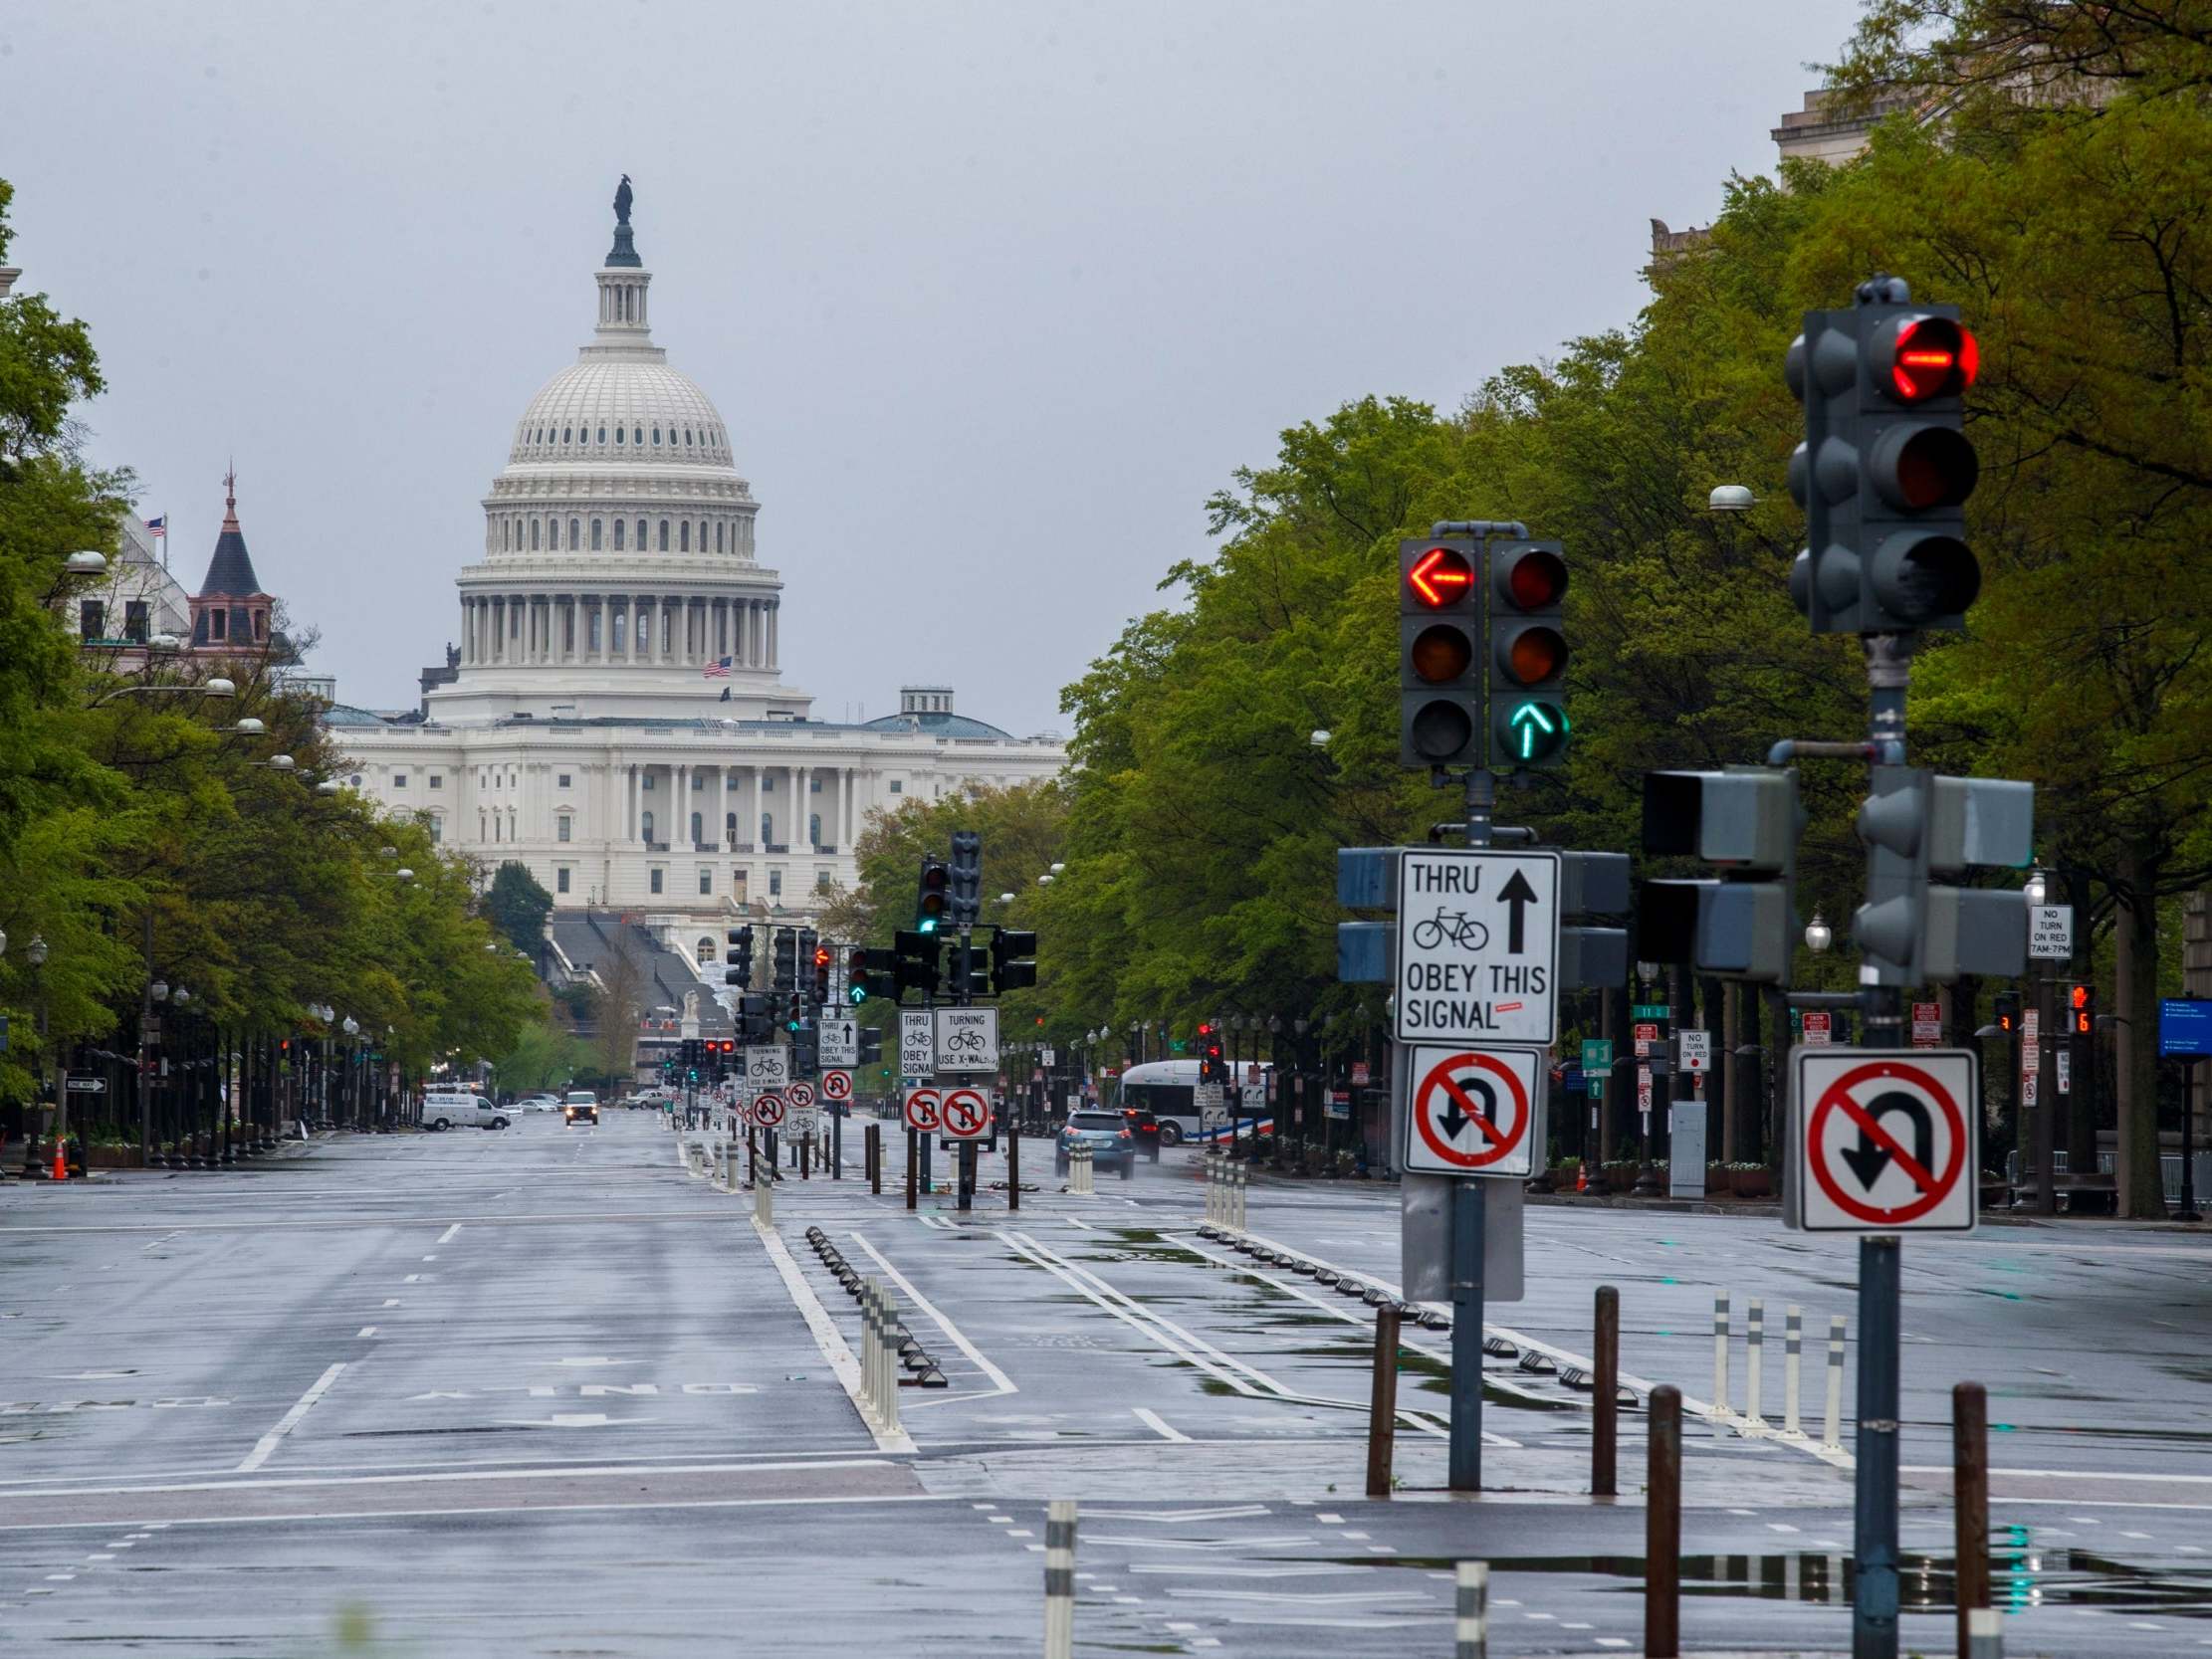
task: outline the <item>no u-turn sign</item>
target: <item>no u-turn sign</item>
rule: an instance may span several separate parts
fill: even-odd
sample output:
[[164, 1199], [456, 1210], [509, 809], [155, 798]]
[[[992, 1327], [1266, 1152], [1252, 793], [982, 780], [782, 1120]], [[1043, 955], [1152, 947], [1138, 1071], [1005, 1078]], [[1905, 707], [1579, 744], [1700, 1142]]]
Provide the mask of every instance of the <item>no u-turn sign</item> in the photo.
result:
[[1404, 1167], [1410, 1171], [1462, 1176], [1527, 1176], [1544, 1136], [1541, 1118], [1547, 1076], [1542, 1049], [1498, 1046], [1479, 1048], [1417, 1048], [1410, 1051], [1411, 1078]]
[[1793, 1052], [1792, 1154], [1786, 1221], [1801, 1230], [1868, 1234], [1969, 1230], [1976, 1224], [1978, 1192], [1978, 1058], [1971, 1050], [1883, 1050], [1801, 1047]]

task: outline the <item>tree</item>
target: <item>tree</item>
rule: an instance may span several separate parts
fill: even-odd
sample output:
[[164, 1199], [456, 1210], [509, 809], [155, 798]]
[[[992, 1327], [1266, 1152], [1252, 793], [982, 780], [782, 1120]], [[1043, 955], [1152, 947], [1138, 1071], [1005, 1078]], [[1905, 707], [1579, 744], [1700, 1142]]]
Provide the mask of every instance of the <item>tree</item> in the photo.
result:
[[521, 862], [511, 860], [500, 863], [483, 901], [484, 914], [521, 950], [536, 962], [545, 948], [545, 926], [553, 908], [553, 899]]
[[602, 1073], [610, 1083], [628, 1078], [634, 1067], [638, 1027], [644, 1011], [648, 980], [644, 965], [628, 939], [617, 937], [592, 969], [598, 987], [595, 1002], [595, 1051]]

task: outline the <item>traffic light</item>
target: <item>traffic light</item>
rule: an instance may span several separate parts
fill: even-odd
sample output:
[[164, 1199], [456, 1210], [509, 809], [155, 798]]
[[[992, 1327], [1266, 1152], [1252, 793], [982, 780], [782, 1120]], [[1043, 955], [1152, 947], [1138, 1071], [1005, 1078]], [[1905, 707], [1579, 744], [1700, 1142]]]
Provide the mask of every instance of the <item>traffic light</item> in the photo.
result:
[[797, 987], [797, 957], [798, 943], [795, 932], [789, 929], [775, 929], [774, 936], [774, 970], [773, 989], [778, 992], [789, 992]]
[[768, 1041], [773, 1021], [771, 999], [767, 993], [749, 993], [740, 997], [736, 1018], [740, 1041], [749, 1044], [762, 1044]]
[[922, 861], [918, 893], [916, 931], [925, 933], [935, 933], [950, 921], [951, 891], [951, 873], [945, 861], [927, 855]]
[[754, 962], [754, 934], [751, 926], [728, 930], [727, 936], [728, 951], [725, 979], [727, 985], [745, 987], [751, 984]]
[[1492, 540], [1486, 552], [1490, 596], [1488, 669], [1489, 764], [1494, 771], [1563, 765], [1570, 725], [1565, 710], [1564, 676], [1569, 656], [1563, 629], [1562, 601], [1568, 583], [1562, 545], [1556, 541]]
[[894, 934], [893, 998], [901, 998], [908, 989], [920, 989], [926, 994], [936, 993], [944, 941], [933, 932], [900, 932]]
[[2007, 1035], [2019, 1032], [2022, 1006], [2022, 998], [2019, 992], [1998, 992], [1993, 999], [1993, 1021]]
[[1797, 843], [1806, 822], [1795, 769], [1745, 766], [1716, 771], [1651, 772], [1644, 778], [1643, 845], [1648, 853], [1693, 857], [1723, 869], [1719, 879], [1646, 881], [1640, 884], [1636, 909], [1636, 955], [1646, 961], [1689, 964], [1704, 972], [1788, 986], [1798, 937], [1794, 888]]
[[794, 1029], [791, 1057], [793, 1076], [809, 1076], [818, 1070], [818, 1041], [816, 1029], [809, 1024], [802, 1024]]
[[2076, 1036], [2094, 1036], [2096, 989], [2092, 984], [2078, 983], [2070, 987], [2069, 999], [2070, 1033]]
[[1952, 981], [1964, 974], [2016, 976], [2025, 966], [2027, 912], [2019, 890], [1968, 889], [1930, 883], [1932, 873], [1953, 874], [1978, 866], [2020, 867], [2028, 862], [2032, 852], [2033, 785], [2013, 780], [1942, 777], [1920, 768], [1878, 764], [1871, 768], [1872, 792], [1858, 815], [1858, 830], [1869, 851], [1867, 900], [1855, 914], [1854, 933], [1865, 954], [1861, 983], [1902, 986]]
[[1805, 406], [1805, 437], [1789, 464], [1789, 490], [1808, 515], [1808, 540], [1790, 572], [1791, 593], [1817, 633], [1882, 634], [1958, 629], [1981, 584], [1978, 561], [1964, 540], [1963, 505], [1978, 481], [1978, 456], [1963, 432], [1963, 396], [1978, 370], [1978, 347], [1953, 306], [1914, 306], [1901, 279], [1878, 278], [1860, 287], [1851, 310], [1808, 312], [1786, 359], [1786, 380]]
[[778, 998], [783, 1012], [783, 1022], [785, 1031], [795, 1033], [804, 1026], [804, 1000], [800, 993], [794, 990]]
[[810, 930], [801, 930], [799, 936], [799, 953], [801, 973], [801, 987], [809, 1001], [816, 1007], [826, 1004], [829, 990], [829, 968], [833, 953], [820, 940], [816, 933]]
[[1011, 989], [1035, 986], [1037, 970], [1034, 954], [1037, 947], [1037, 934], [1033, 932], [1017, 932], [1001, 928], [996, 931], [991, 944], [990, 986], [993, 993], [1001, 995]]
[[1200, 1057], [1200, 1082], [1205, 1083], [1227, 1083], [1227, 1073], [1219, 1032], [1212, 1023], [1202, 1022], [1198, 1028], [1198, 1042]]
[[855, 1005], [873, 996], [896, 999], [899, 988], [896, 977], [898, 955], [897, 950], [856, 946], [847, 951], [847, 997]]
[[1482, 592], [1476, 575], [1481, 552], [1475, 539], [1451, 536], [1401, 542], [1401, 765], [1419, 768], [1481, 763], [1481, 736], [1476, 718], [1480, 705]]
[[980, 893], [982, 864], [980, 833], [973, 831], [955, 831], [951, 839], [950, 890], [951, 896], [950, 912], [953, 924], [963, 929], [973, 928], [980, 919]]

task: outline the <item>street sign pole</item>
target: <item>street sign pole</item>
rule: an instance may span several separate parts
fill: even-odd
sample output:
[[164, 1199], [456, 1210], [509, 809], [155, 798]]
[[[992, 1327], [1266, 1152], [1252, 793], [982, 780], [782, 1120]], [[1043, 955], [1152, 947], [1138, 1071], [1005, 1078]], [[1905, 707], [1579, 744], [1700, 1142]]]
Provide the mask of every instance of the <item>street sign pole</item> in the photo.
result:
[[[1460, 1179], [1453, 1182], [1451, 1299], [1452, 1306], [1450, 1414], [1446, 1481], [1451, 1490], [1475, 1492], [1481, 1488], [1483, 1324], [1484, 1320], [1484, 1254], [1487, 1190], [1483, 1179]], [[1492, 847], [1496, 786], [1494, 772], [1478, 765], [1468, 770], [1465, 783], [1465, 843], [1470, 849]]]

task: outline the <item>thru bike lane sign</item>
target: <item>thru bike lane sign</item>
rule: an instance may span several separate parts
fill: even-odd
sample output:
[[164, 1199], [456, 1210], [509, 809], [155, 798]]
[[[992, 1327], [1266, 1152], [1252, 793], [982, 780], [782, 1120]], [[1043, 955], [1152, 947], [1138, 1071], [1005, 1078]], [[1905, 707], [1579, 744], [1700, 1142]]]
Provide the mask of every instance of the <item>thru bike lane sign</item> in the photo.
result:
[[1394, 1035], [1402, 1042], [1468, 1044], [1491, 1042], [1549, 1044], [1557, 1039], [1557, 971], [1561, 856], [1556, 851], [1406, 848], [1400, 854]]

